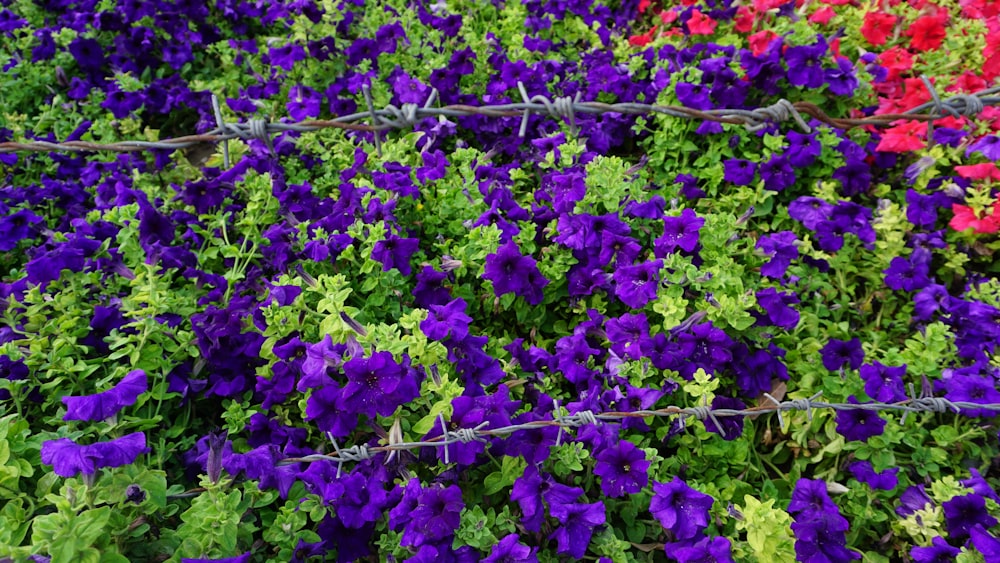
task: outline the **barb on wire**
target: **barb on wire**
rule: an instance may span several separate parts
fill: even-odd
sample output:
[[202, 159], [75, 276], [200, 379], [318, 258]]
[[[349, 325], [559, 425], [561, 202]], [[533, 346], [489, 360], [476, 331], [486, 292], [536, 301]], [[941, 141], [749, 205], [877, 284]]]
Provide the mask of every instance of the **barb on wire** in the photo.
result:
[[398, 436], [389, 440], [388, 445], [374, 446], [360, 445], [345, 449], [340, 448], [335, 439], [330, 436], [336, 455], [317, 454], [280, 460], [278, 465], [286, 465], [323, 460], [338, 464], [338, 476], [344, 462], [369, 460], [379, 453], [387, 453], [389, 458], [399, 451], [431, 447], [444, 448], [444, 462], [450, 463], [448, 445], [506, 437], [517, 432], [540, 429], [554, 426], [558, 428], [556, 445], [560, 445], [563, 429], [619, 421], [631, 418], [666, 417], [678, 416], [683, 428], [685, 418], [692, 417], [702, 421], [711, 420], [725, 438], [725, 432], [719, 418], [754, 416], [769, 413], [776, 413], [780, 425], [784, 427], [783, 411], [804, 411], [811, 422], [815, 409], [827, 409], [837, 411], [849, 411], [853, 410], [902, 412], [901, 424], [905, 422], [909, 413], [944, 413], [950, 411], [959, 414], [963, 408], [1000, 412], [1000, 404], [985, 404], [962, 401], [952, 401], [945, 398], [926, 395], [917, 396], [911, 383], [910, 398], [894, 403], [830, 403], [819, 401], [821, 392], [807, 398], [780, 401], [768, 393], [763, 395], [772, 403], [740, 409], [714, 408], [707, 404], [688, 408], [673, 406], [652, 410], [595, 412], [587, 410], [563, 416], [558, 400], [554, 401], [552, 418], [488, 429], [486, 421], [473, 428], [449, 430], [442, 415], [437, 416], [443, 434], [425, 441], [405, 442]]
[[[540, 94], [529, 97], [523, 84], [518, 84], [522, 102], [485, 106], [454, 105], [431, 107], [439, 95], [435, 89], [423, 107], [408, 102], [400, 107], [389, 105], [382, 109], [375, 109], [369, 87], [361, 89], [368, 110], [327, 120], [307, 120], [295, 123], [270, 122], [256, 118], [240, 123], [225, 123], [217, 100], [213, 95], [212, 100], [217, 128], [205, 134], [191, 135], [157, 141], [125, 141], [110, 143], [79, 141], [51, 142], [46, 141], [0, 142], [0, 153], [29, 151], [38, 152], [67, 151], [71, 152], [167, 150], [183, 149], [204, 142], [223, 142], [223, 161], [228, 161], [228, 148], [225, 142], [234, 139], [262, 139], [273, 153], [271, 135], [288, 131], [307, 132], [331, 128], [375, 133], [376, 150], [381, 154], [381, 140], [379, 132], [391, 129], [406, 129], [429, 117], [455, 118], [473, 116], [522, 118], [518, 135], [525, 136], [528, 116], [534, 114], [567, 119], [573, 133], [578, 132], [577, 115], [612, 113], [630, 115], [662, 114], [677, 118], [741, 125], [752, 131], [759, 130], [771, 123], [781, 123], [791, 119], [806, 132], [811, 131], [806, 116], [828, 126], [841, 129], [868, 126], [884, 127], [900, 120], [927, 122], [950, 116], [976, 116], [987, 106], [1000, 105], [1000, 87], [989, 88], [972, 94], [957, 94], [944, 99], [932, 88], [928, 77], [923, 77], [934, 100], [901, 113], [883, 114], [859, 118], [838, 118], [827, 115], [818, 105], [807, 102], [792, 102], [782, 99], [772, 105], [754, 109], [722, 109], [698, 110], [681, 106], [666, 106], [631, 102], [623, 103], [580, 102], [579, 98], [559, 97], [554, 100]], [[370, 125], [359, 123], [368, 120]]]

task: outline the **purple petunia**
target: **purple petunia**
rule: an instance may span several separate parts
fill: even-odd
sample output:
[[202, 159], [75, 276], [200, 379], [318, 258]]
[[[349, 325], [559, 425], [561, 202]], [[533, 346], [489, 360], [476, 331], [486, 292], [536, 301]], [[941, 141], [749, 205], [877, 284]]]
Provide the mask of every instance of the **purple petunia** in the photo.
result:
[[857, 461], [848, 466], [848, 469], [857, 480], [866, 484], [873, 489], [891, 491], [898, 485], [898, 478], [899, 468], [892, 468], [879, 473], [875, 472], [872, 465], [869, 461]]
[[970, 156], [974, 152], [979, 152], [989, 159], [995, 161], [1000, 159], [1000, 136], [996, 135], [989, 135], [983, 137], [968, 146], [966, 152], [966, 156]]
[[758, 303], [765, 312], [770, 323], [777, 327], [792, 331], [797, 325], [800, 319], [799, 313], [791, 305], [801, 302], [794, 292], [779, 292], [774, 288], [766, 288], [755, 293]]
[[931, 253], [928, 249], [918, 247], [914, 249], [909, 259], [897, 256], [892, 259], [889, 268], [883, 270], [886, 286], [893, 290], [914, 291], [922, 289], [932, 283], [929, 277], [930, 269]]
[[605, 505], [601, 502], [593, 503], [550, 503], [550, 515], [558, 520], [561, 525], [550, 535], [550, 539], [555, 539], [557, 543], [557, 554], [568, 555], [577, 560], [581, 560], [586, 552], [595, 528], [604, 524], [606, 520], [606, 512]]
[[625, 304], [636, 309], [640, 309], [655, 298], [659, 284], [659, 273], [663, 263], [661, 259], [632, 266], [624, 266], [616, 269], [613, 278], [615, 285], [615, 295]]
[[[837, 432], [844, 436], [847, 440], [856, 441], [865, 441], [874, 436], [881, 435], [887, 422], [879, 416], [877, 412], [864, 410], [841, 410], [836, 413]], [[857, 398], [851, 394], [848, 398], [848, 404], [858, 404]]]
[[509, 534], [501, 539], [491, 550], [489, 556], [483, 559], [481, 563], [537, 563], [538, 560], [535, 554], [536, 548], [531, 548], [519, 542], [519, 534]]
[[698, 216], [693, 210], [685, 208], [678, 217], [664, 217], [664, 228], [663, 235], [654, 242], [654, 251], [657, 258], [662, 258], [680, 248], [687, 252], [693, 252], [698, 243], [699, 231], [705, 223], [705, 219]]
[[831, 338], [821, 351], [822, 361], [825, 368], [831, 371], [837, 371], [845, 368], [845, 366], [851, 369], [858, 369], [861, 365], [864, 359], [864, 352], [860, 340], [856, 337], [848, 341]]
[[106, 391], [92, 395], [84, 396], [63, 396], [62, 401], [68, 409], [62, 420], [93, 421], [105, 420], [115, 415], [125, 407], [135, 404], [139, 396], [147, 391], [147, 378], [145, 372], [141, 370], [132, 370], [117, 385]]
[[775, 154], [766, 162], [761, 164], [759, 168], [760, 177], [764, 182], [765, 189], [778, 192], [782, 191], [792, 186], [796, 180], [796, 174], [789, 160], [783, 155], [779, 154]]
[[969, 535], [969, 530], [978, 525], [989, 528], [997, 524], [997, 519], [987, 513], [985, 499], [980, 495], [972, 493], [967, 495], [957, 496], [948, 501], [941, 503], [944, 513], [949, 536], [953, 538], [961, 538]]
[[915, 562], [920, 563], [934, 563], [950, 561], [954, 561], [956, 556], [960, 553], [960, 549], [950, 546], [943, 537], [939, 536], [932, 537], [932, 545], [928, 546], [915, 546], [910, 551], [910, 555]]
[[610, 497], [620, 497], [630, 494], [637, 494], [648, 482], [647, 472], [650, 462], [646, 460], [644, 452], [629, 441], [621, 440], [617, 445], [605, 448], [597, 454], [595, 467], [593, 473], [601, 478], [601, 489], [604, 494]]
[[649, 510], [664, 528], [673, 532], [677, 539], [692, 539], [709, 524], [709, 511], [714, 501], [711, 496], [700, 492], [692, 488], [679, 478], [675, 477], [670, 483], [664, 483], [654, 482], [653, 487], [654, 495], [651, 501]]
[[526, 299], [530, 305], [539, 305], [544, 299], [543, 289], [549, 282], [539, 271], [535, 260], [531, 257], [522, 255], [515, 241], [510, 241], [499, 248], [497, 253], [486, 256], [486, 264], [483, 277], [493, 283], [495, 293], [498, 297], [508, 293], [513, 293]]
[[376, 415], [389, 416], [401, 405], [419, 396], [419, 391], [415, 380], [409, 371], [397, 363], [390, 352], [375, 352], [369, 357], [355, 357], [343, 364], [343, 369], [349, 380], [342, 393], [342, 404], [354, 412], [364, 414], [373, 419]]
[[760, 271], [762, 276], [777, 278], [784, 276], [792, 261], [798, 258], [799, 254], [797, 245], [798, 239], [792, 231], [781, 231], [770, 235], [762, 235], [756, 244], [756, 248], [771, 257], [770, 261], [762, 265]]
[[752, 161], [741, 159], [729, 159], [724, 162], [724, 180], [740, 186], [744, 186], [748, 185], [753, 181], [756, 171], [756, 165]]
[[453, 300], [446, 305], [430, 305], [428, 317], [420, 325], [420, 329], [429, 339], [441, 341], [450, 336], [455, 341], [463, 340], [469, 334], [469, 324], [473, 319], [466, 314], [467, 303], [462, 299], [458, 298]]
[[87, 445], [81, 445], [68, 438], [45, 441], [41, 448], [41, 462], [52, 466], [55, 474], [65, 477], [73, 477], [81, 473], [88, 477], [94, 475], [98, 469], [132, 464], [138, 456], [148, 450], [144, 433], [136, 432], [114, 440]]
[[386, 238], [375, 243], [371, 255], [372, 259], [382, 263], [383, 271], [387, 272], [393, 268], [397, 268], [402, 275], [407, 276], [411, 274], [410, 258], [418, 250], [419, 240], [414, 238], [403, 238], [390, 234]]
[[860, 376], [865, 382], [865, 393], [877, 402], [890, 403], [905, 400], [906, 396], [903, 379], [907, 368], [906, 364], [899, 366], [888, 366], [876, 361], [871, 364], [861, 365], [860, 370]]

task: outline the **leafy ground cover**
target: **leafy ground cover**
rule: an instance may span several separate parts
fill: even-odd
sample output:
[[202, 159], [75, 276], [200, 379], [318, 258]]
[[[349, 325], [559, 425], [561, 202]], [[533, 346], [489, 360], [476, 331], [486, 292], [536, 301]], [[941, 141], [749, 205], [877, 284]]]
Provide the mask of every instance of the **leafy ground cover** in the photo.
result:
[[[991, 409], [915, 414], [826, 409], [700, 422], [665, 416], [546, 428], [340, 463], [305, 457], [347, 447], [431, 440], [462, 429], [493, 428], [580, 413], [704, 406], [739, 409], [777, 398], [893, 403], [921, 394], [986, 405], [999, 403], [1000, 296], [997, 108], [967, 99], [947, 118], [844, 130], [790, 120], [755, 128], [654, 115], [576, 114], [572, 123], [544, 116], [504, 117], [429, 118], [382, 135], [330, 130], [231, 143], [232, 165], [225, 168], [218, 147], [130, 153], [0, 153], [0, 500], [0, 556], [17, 561], [549, 561], [586, 559], [608, 561], [991, 561], [1000, 556], [997, 429]], [[789, 2], [509, 1], [142, 2], [5, 0], [0, 11], [0, 140], [161, 140], [216, 127], [211, 95], [221, 98], [227, 119], [306, 120], [366, 111], [365, 87], [375, 107], [409, 104], [501, 104], [536, 95], [712, 108], [759, 108], [781, 100], [812, 102], [835, 118], [897, 113], [940, 98], [989, 88], [1000, 74], [1000, 10], [990, 1]]]

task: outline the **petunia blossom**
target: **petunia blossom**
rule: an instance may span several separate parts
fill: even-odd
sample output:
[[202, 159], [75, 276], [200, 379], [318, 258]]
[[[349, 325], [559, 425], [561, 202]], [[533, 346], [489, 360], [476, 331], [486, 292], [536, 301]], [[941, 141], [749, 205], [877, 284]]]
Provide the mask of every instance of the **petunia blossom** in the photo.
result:
[[709, 524], [709, 511], [714, 501], [711, 496], [700, 492], [692, 488], [679, 478], [675, 477], [670, 483], [664, 483], [654, 482], [653, 487], [654, 495], [651, 501], [649, 510], [665, 529], [672, 531], [677, 539], [692, 539]]
[[52, 466], [55, 473], [63, 477], [73, 477], [81, 473], [88, 477], [94, 475], [98, 469], [109, 467], [117, 467], [133, 463], [139, 455], [148, 451], [144, 433], [136, 432], [114, 440], [87, 445], [81, 445], [68, 438], [45, 441], [41, 448], [41, 462]]
[[62, 401], [68, 409], [62, 420], [95, 421], [108, 419], [120, 412], [124, 407], [134, 405], [138, 397], [147, 391], [147, 376], [143, 370], [132, 370], [119, 383], [110, 389], [93, 395], [83, 396], [63, 396]]

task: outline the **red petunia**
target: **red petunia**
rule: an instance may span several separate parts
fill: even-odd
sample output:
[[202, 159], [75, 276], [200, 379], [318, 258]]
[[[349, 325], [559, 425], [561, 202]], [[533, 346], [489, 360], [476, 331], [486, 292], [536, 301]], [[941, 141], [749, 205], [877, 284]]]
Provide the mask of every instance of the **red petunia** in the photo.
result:
[[655, 27], [644, 34], [630, 36], [628, 40], [631, 46], [642, 47], [650, 43], [655, 35], [656, 29]]
[[812, 14], [809, 18], [810, 22], [823, 25], [827, 24], [835, 15], [834, 10], [829, 6], [824, 6]]
[[904, 33], [911, 38], [911, 47], [919, 51], [926, 51], [935, 50], [940, 47], [946, 35], [946, 30], [945, 26], [947, 18], [947, 14], [942, 15], [929, 15], [918, 18]]
[[717, 25], [717, 22], [709, 16], [702, 14], [699, 10], [694, 9], [689, 20], [687, 22], [687, 26], [691, 35], [710, 35], [714, 32]]
[[952, 204], [953, 217], [948, 225], [955, 230], [960, 232], [971, 228], [975, 234], [991, 234], [1000, 232], [1000, 200], [990, 209], [990, 214], [980, 218], [971, 207], [957, 204]]
[[891, 82], [899, 79], [902, 73], [910, 70], [913, 65], [913, 56], [905, 49], [899, 46], [895, 46], [879, 54], [878, 59], [879, 64], [887, 69], [889, 73], [887, 77], [887, 81]]
[[926, 124], [919, 122], [906, 122], [886, 130], [876, 148], [876, 151], [901, 153], [919, 150], [925, 147], [922, 137], [926, 134], [927, 127]]
[[649, 0], [640, 0], [639, 6], [638, 7], [638, 11], [640, 14], [645, 13], [645, 11], [649, 8], [653, 1]]
[[753, 27], [756, 15], [752, 8], [745, 6], [740, 6], [734, 19], [734, 30], [739, 33], [748, 33]]
[[886, 43], [888, 36], [893, 33], [898, 18], [894, 15], [882, 12], [869, 12], [865, 14], [864, 21], [860, 29], [863, 36], [871, 45], [882, 45]]
[[748, 38], [750, 49], [754, 56], [758, 57], [768, 50], [773, 40], [778, 37], [778, 34], [770, 30], [763, 30], [750, 35]]
[[978, 164], [955, 166], [954, 168], [960, 177], [971, 179], [985, 179], [1000, 180], [1000, 172], [995, 163], [991, 162]]

